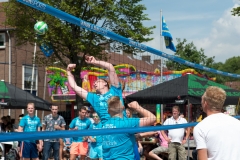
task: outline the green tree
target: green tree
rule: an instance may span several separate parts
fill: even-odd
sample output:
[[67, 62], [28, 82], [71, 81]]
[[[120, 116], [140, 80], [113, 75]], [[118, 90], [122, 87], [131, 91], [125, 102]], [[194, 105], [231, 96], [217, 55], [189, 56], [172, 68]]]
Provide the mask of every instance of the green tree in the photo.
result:
[[[183, 59], [191, 62], [194, 63], [209, 67], [210, 67], [213, 65], [215, 57], [209, 57], [209, 58], [204, 54], [204, 50], [203, 49], [197, 50], [196, 46], [192, 43], [194, 42], [189, 43], [188, 44], [186, 39], [182, 39], [184, 40], [182, 42], [181, 39], [177, 38], [177, 43], [176, 48], [177, 52], [173, 54]], [[166, 65], [169, 70], [182, 70], [188, 68], [190, 67], [176, 62], [171, 61], [167, 61]], [[202, 71], [197, 69], [196, 70], [197, 72], [202, 73]]]
[[235, 7], [237, 8], [233, 8], [231, 12], [232, 12], [232, 15], [237, 16], [235, 15], [240, 16], [240, 7]]
[[[219, 70], [224, 71], [230, 73], [240, 74], [240, 56], [235, 57], [234, 55], [234, 57], [227, 59], [224, 64], [219, 67]], [[240, 80], [236, 78], [228, 77], [224, 76], [224, 81], [222, 82], [233, 81], [238, 81]]]
[[[37, 54], [36, 60], [38, 64], [49, 65], [56, 61], [60, 61], [62, 66], [66, 67], [68, 63], [74, 63], [78, 66], [75, 71], [75, 78], [78, 85], [81, 85], [81, 80], [79, 76], [82, 67], [87, 66], [83, 58], [86, 54], [94, 56], [99, 59], [105, 60], [109, 57], [107, 53], [101, 51], [103, 50], [101, 43], [110, 44], [113, 49], [116, 50], [122, 49], [127, 53], [131, 53], [133, 54], [139, 52], [139, 50], [117, 42], [98, 34], [94, 33], [75, 25], [50, 15], [26, 6], [19, 3], [14, 0], [9, 0], [9, 2], [5, 4], [4, 9], [7, 17], [6, 21], [6, 25], [15, 27], [14, 31], [18, 45], [27, 44], [29, 41], [32, 45], [36, 41], [33, 27], [36, 22], [41, 20], [48, 24], [49, 30], [45, 35], [38, 37], [37, 41], [38, 45], [45, 43], [51, 43], [55, 53], [49, 58], [44, 57], [42, 53]], [[62, 1], [42, 0], [42, 2], [75, 16], [81, 19], [104, 28], [112, 31], [122, 36], [130, 38], [135, 41], [142, 42], [146, 42], [152, 40], [152, 38], [148, 38], [155, 26], [147, 27], [143, 26], [142, 22], [150, 19], [143, 13], [146, 8], [140, 4], [141, 0], [68, 0]], [[77, 105], [81, 105], [81, 100], [77, 99]]]

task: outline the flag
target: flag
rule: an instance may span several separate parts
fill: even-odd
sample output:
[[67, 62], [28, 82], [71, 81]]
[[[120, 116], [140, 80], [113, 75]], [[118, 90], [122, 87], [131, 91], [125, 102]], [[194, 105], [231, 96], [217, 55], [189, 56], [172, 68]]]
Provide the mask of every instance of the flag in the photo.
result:
[[173, 43], [172, 40], [172, 36], [170, 32], [163, 16], [162, 17], [162, 36], [164, 36], [165, 44], [166, 48], [171, 50], [175, 52], [176, 52], [176, 48]]

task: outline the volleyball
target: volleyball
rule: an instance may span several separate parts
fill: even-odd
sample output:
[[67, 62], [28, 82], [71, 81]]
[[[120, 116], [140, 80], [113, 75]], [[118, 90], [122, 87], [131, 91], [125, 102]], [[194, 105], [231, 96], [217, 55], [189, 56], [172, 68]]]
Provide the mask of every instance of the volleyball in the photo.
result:
[[48, 28], [47, 24], [46, 23], [42, 21], [38, 21], [34, 26], [34, 29], [38, 35], [43, 35], [47, 32]]

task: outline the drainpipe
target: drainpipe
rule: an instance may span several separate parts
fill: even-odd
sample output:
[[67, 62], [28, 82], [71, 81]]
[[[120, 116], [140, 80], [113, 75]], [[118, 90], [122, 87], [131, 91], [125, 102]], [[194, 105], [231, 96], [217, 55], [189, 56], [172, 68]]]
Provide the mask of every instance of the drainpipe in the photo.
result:
[[[11, 39], [8, 29], [7, 31], [9, 42], [9, 84], [11, 84], [11, 62], [12, 64], [11, 59]], [[11, 109], [9, 109], [8, 114], [10, 117], [11, 113]]]

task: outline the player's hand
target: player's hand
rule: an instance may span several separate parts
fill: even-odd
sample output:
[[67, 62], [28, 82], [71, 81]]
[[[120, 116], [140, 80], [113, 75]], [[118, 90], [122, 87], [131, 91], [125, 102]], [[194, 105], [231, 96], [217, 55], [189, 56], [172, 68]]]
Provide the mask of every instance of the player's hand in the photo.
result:
[[134, 102], [128, 103], [129, 108], [134, 109], [138, 108], [139, 106], [138, 102], [136, 101], [132, 101]]
[[185, 144], [186, 142], [185, 138], [183, 141], [182, 139], [182, 144]]
[[93, 64], [97, 61], [96, 60], [93, 56], [87, 56], [86, 54], [85, 58], [85, 62], [89, 64]]
[[76, 64], [69, 64], [67, 68], [67, 71], [73, 71], [76, 66]]
[[58, 130], [62, 128], [58, 125], [54, 125], [54, 128]]
[[167, 144], [171, 143], [171, 139], [169, 138], [168, 138], [165, 140], [169, 143]]
[[78, 127], [76, 127], [72, 130], [78, 130]]

